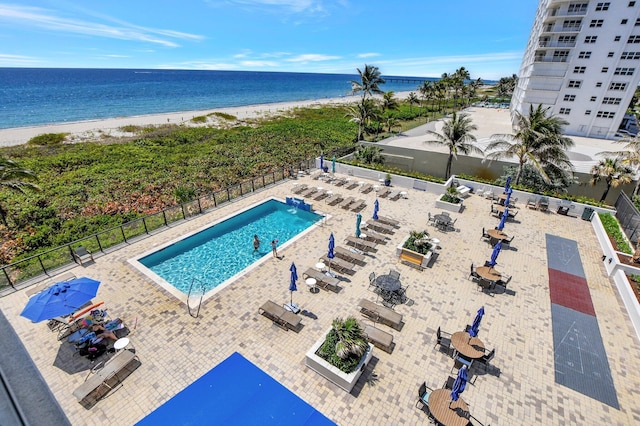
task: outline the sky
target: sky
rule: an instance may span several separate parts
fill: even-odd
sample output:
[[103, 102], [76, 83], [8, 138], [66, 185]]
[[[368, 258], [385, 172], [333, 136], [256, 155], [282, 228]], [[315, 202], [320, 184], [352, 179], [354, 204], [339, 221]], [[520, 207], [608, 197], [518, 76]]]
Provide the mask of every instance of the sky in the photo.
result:
[[117, 68], [236, 70], [354, 74], [366, 64], [377, 66], [384, 76], [438, 77], [462, 67], [470, 71], [472, 78], [496, 79], [518, 73], [538, 4], [538, 0], [395, 0], [32, 0], [23, 0], [6, 3], [0, 0], [0, 67]]

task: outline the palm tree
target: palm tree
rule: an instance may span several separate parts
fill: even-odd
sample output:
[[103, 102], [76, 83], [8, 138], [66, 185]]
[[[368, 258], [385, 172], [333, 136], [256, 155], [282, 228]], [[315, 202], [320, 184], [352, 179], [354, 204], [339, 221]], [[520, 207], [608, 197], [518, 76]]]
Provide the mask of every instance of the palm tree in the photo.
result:
[[358, 131], [356, 139], [356, 142], [361, 140], [365, 129], [372, 118], [376, 116], [376, 106], [372, 99], [366, 99], [359, 103], [349, 106], [347, 116], [351, 118], [349, 120], [358, 124]]
[[334, 319], [332, 323], [333, 329], [336, 333], [338, 340], [335, 347], [336, 355], [343, 359], [348, 358], [351, 356], [362, 357], [369, 346], [364, 337], [364, 333], [357, 320], [353, 317], [348, 317], [345, 321], [340, 318]]
[[364, 102], [367, 96], [371, 96], [374, 94], [380, 94], [384, 92], [378, 87], [386, 81], [382, 78], [378, 67], [367, 65], [365, 64], [364, 70], [357, 69], [358, 73], [360, 76], [360, 81], [351, 80], [352, 90], [354, 94], [362, 92], [362, 102]]
[[397, 127], [398, 125], [398, 119], [392, 116], [386, 116], [385, 119], [385, 124], [387, 127], [389, 133], [392, 133], [393, 128]]
[[[624, 143], [626, 144], [623, 151], [611, 152], [601, 152], [597, 154], [599, 155], [615, 156], [620, 158], [622, 164], [624, 165], [636, 167], [640, 166], [640, 138], [635, 137], [633, 138], [624, 138], [615, 142], [618, 143]], [[640, 179], [636, 181], [632, 196], [637, 196], [640, 190]]]
[[447, 75], [445, 72], [442, 79], [437, 81], [434, 86], [434, 96], [438, 103], [438, 110], [442, 112], [444, 106], [444, 111], [446, 114], [446, 103], [448, 99], [449, 84], [449, 80]]
[[[423, 99], [425, 106], [426, 111], [426, 107], [427, 101], [432, 100], [432, 111], [433, 109], [433, 102], [435, 99], [435, 82], [431, 81], [424, 81], [422, 85], [418, 88]], [[426, 114], [424, 115], [428, 117], [428, 115]]]
[[477, 130], [477, 126], [473, 124], [471, 119], [468, 114], [464, 113], [458, 114], [454, 112], [450, 120], [445, 123], [442, 129], [442, 133], [438, 133], [430, 130], [426, 132], [437, 139], [426, 141], [426, 143], [443, 145], [449, 149], [449, 155], [446, 167], [445, 178], [448, 179], [451, 173], [452, 159], [457, 158], [458, 153], [467, 155], [472, 152], [483, 154], [482, 150], [473, 144], [476, 140], [475, 136], [471, 134], [472, 131]]
[[414, 104], [418, 104], [419, 102], [419, 100], [415, 92], [411, 91], [413, 92], [410, 92], [406, 99], [406, 100], [409, 104], [410, 108], [410, 112], [412, 112], [412, 105]]
[[458, 108], [457, 107], [457, 100], [459, 95], [463, 90], [465, 86], [465, 81], [470, 80], [470, 75], [469, 71], [462, 67], [457, 69], [451, 77], [451, 85], [454, 91], [454, 109]]
[[388, 91], [383, 94], [382, 107], [383, 111], [391, 110], [395, 110], [398, 109], [399, 104], [397, 99], [394, 96], [394, 92], [392, 91]]
[[384, 156], [382, 156], [382, 149], [376, 146], [372, 145], [359, 145], [354, 153], [354, 157], [356, 160], [366, 164], [377, 164], [381, 165], [384, 164]]
[[549, 176], [556, 176], [572, 172], [573, 166], [566, 152], [575, 143], [569, 138], [562, 135], [563, 126], [569, 123], [555, 115], [547, 115], [551, 107], [543, 108], [542, 104], [534, 108], [531, 104], [528, 117], [516, 112], [517, 130], [516, 134], [495, 134], [490, 137], [491, 141], [487, 147], [486, 151], [494, 151], [486, 156], [492, 160], [497, 159], [517, 157], [519, 165], [514, 184], [519, 184], [524, 165], [531, 164], [541, 175], [546, 183], [552, 182]]
[[597, 164], [592, 167], [591, 171], [592, 177], [590, 181], [590, 185], [595, 185], [603, 179], [605, 180], [606, 188], [599, 202], [604, 202], [611, 187], [616, 187], [621, 184], [630, 182], [633, 177], [633, 172], [631, 169], [620, 162], [619, 158], [613, 158], [609, 157], [601, 160]]
[[[40, 191], [40, 187], [30, 182], [26, 182], [29, 180], [37, 181], [37, 176], [30, 170], [24, 168], [12, 160], [0, 157], [0, 187], [5, 187], [12, 191], [17, 192], [24, 193], [28, 190]], [[0, 219], [5, 226], [8, 226], [7, 219], [7, 212], [1, 204], [0, 207]]]

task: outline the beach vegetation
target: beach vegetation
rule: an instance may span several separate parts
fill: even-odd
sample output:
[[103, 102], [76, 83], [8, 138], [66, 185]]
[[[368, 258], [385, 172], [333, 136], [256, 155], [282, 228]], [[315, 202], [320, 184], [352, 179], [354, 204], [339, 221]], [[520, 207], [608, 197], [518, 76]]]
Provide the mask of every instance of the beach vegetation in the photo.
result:
[[343, 320], [342, 318], [335, 318], [332, 323], [332, 327], [326, 337], [324, 342], [317, 351], [317, 355], [347, 374], [354, 371], [369, 347], [369, 345], [363, 330], [359, 323], [354, 317], [351, 316]]
[[141, 132], [144, 128], [143, 126], [135, 125], [131, 124], [129, 125], [125, 125], [118, 128], [119, 131], [127, 133], [137, 133]]
[[212, 116], [216, 116], [215, 117], [229, 121], [233, 121], [237, 120], [237, 117], [231, 114], [220, 112], [214, 112], [208, 115]]
[[65, 141], [67, 136], [69, 136], [69, 133], [47, 133], [45, 134], [38, 135], [30, 139], [27, 143], [30, 145], [37, 145], [41, 146], [56, 145], [61, 144]]
[[589, 183], [592, 185], [596, 185], [600, 181], [604, 180], [606, 187], [599, 201], [603, 203], [612, 187], [616, 187], [621, 184], [628, 183], [633, 179], [634, 173], [631, 168], [623, 164], [619, 158], [615, 157], [607, 157], [609, 158], [602, 159], [595, 165], [591, 169], [592, 178], [591, 178]]
[[[0, 188], [6, 189], [12, 192], [26, 195], [27, 191], [41, 191], [40, 187], [33, 183], [39, 179], [34, 172], [24, 167], [16, 161], [4, 157], [0, 157]], [[5, 227], [8, 227], [7, 216], [7, 211], [0, 201], [0, 220]], [[13, 207], [30, 207], [29, 203], [24, 202], [19, 206]]]
[[604, 228], [609, 237], [614, 241], [617, 246], [617, 250], [624, 253], [629, 254], [634, 253], [626, 237], [620, 228], [619, 222], [615, 217], [608, 213], [599, 213], [599, 217]]
[[381, 152], [383, 151], [380, 147], [372, 145], [359, 145], [356, 149], [354, 154], [354, 158], [357, 163], [371, 165], [384, 165], [384, 157]]
[[[624, 144], [624, 149], [619, 151], [609, 152], [601, 152], [597, 155], [612, 156], [619, 157], [622, 165], [634, 167], [640, 166], [640, 137], [629, 137], [620, 139], [616, 143]], [[640, 179], [636, 181], [636, 183], [631, 197], [637, 197], [640, 193]], [[638, 93], [637, 89], [636, 93]]]
[[191, 122], [195, 123], [200, 124], [206, 123], [208, 121], [208, 117], [206, 116], [196, 116], [191, 119]]

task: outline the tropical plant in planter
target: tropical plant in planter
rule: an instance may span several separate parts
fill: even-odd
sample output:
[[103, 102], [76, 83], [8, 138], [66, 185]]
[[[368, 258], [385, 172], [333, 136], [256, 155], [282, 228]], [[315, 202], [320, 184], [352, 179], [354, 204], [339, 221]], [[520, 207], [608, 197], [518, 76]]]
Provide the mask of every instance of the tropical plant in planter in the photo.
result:
[[426, 230], [421, 232], [415, 231], [411, 231], [409, 237], [405, 243], [404, 242], [403, 248], [419, 253], [423, 255], [427, 255], [429, 251], [432, 247], [432, 243], [430, 241], [429, 234]]
[[454, 204], [460, 204], [461, 202], [461, 198], [460, 198], [455, 195], [456, 193], [456, 188], [452, 187], [449, 187], [446, 193], [441, 197], [441, 201], [448, 202]]
[[384, 182], [385, 186], [390, 186], [391, 182], [391, 176], [388, 172], [385, 177], [385, 178]]
[[316, 354], [345, 373], [350, 373], [354, 371], [365, 353], [369, 347], [365, 334], [357, 321], [354, 317], [349, 317], [345, 320], [338, 318], [334, 319], [332, 323], [332, 328], [327, 335], [324, 343], [321, 345]]

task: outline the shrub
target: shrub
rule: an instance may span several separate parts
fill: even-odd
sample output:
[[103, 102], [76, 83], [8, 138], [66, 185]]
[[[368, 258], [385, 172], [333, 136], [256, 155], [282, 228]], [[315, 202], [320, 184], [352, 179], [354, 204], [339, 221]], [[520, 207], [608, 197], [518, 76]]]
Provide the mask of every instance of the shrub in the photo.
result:
[[233, 121], [237, 120], [237, 117], [233, 115], [226, 113], [218, 112], [214, 112], [209, 115], [213, 116], [229, 121]]
[[617, 246], [619, 251], [628, 254], [632, 254], [633, 252], [622, 232], [619, 225], [617, 219], [608, 213], [600, 213], [599, 216], [604, 228], [607, 233], [615, 242]]
[[421, 232], [415, 231], [411, 231], [408, 239], [403, 246], [405, 248], [421, 254], [423, 255], [427, 255], [432, 246], [429, 240], [429, 234], [426, 230]]
[[194, 116], [191, 121], [194, 123], [206, 123], [208, 119], [207, 116]]
[[316, 354], [345, 373], [350, 373], [356, 370], [359, 363], [369, 346], [366, 338], [362, 329], [357, 321], [354, 317], [348, 317], [345, 321], [340, 318], [333, 319], [332, 328], [326, 337], [325, 342], [321, 345]]
[[45, 133], [47, 134], [42, 134], [34, 137], [29, 140], [27, 144], [31, 145], [47, 146], [54, 145], [58, 145], [64, 142], [69, 133]]

